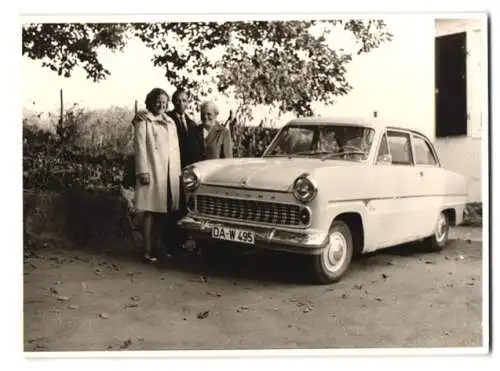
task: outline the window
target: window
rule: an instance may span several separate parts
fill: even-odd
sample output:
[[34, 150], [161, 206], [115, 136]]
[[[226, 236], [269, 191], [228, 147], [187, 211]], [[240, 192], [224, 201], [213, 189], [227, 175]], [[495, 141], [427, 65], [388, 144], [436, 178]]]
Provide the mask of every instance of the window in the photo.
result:
[[266, 156], [329, 156], [328, 159], [349, 160], [366, 160], [370, 152], [375, 132], [374, 129], [361, 126], [336, 124], [320, 125], [309, 125], [292, 124], [283, 129], [278, 136], [275, 142], [268, 148]]
[[435, 42], [435, 132], [437, 138], [444, 137], [463, 136], [467, 135], [468, 116], [467, 113], [467, 59], [466, 55], [467, 49], [467, 37], [465, 32], [437, 37]]
[[419, 136], [413, 136], [413, 140], [415, 155], [415, 160], [416, 164], [423, 165], [436, 165], [437, 161], [427, 141], [423, 138]]
[[401, 132], [389, 131], [387, 135], [388, 139], [389, 148], [392, 159], [392, 163], [395, 164], [411, 165], [413, 162], [410, 141], [410, 137], [408, 134]]
[[389, 148], [387, 140], [387, 136], [384, 134], [381, 141], [379, 149], [379, 152], [377, 156], [377, 161], [382, 161], [390, 154], [389, 152]]

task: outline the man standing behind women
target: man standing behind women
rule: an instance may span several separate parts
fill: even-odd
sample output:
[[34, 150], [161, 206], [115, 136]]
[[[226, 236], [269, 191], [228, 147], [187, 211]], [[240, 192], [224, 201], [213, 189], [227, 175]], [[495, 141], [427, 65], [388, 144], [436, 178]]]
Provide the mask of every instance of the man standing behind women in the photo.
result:
[[156, 262], [158, 250], [162, 244], [163, 224], [165, 217], [180, 209], [181, 203], [180, 181], [181, 171], [181, 161], [176, 126], [174, 122], [165, 112], [168, 104], [168, 94], [160, 88], [155, 88], [149, 92], [145, 100], [146, 110], [138, 112], [132, 122], [135, 130], [134, 144], [135, 148], [135, 172], [136, 176], [135, 199], [135, 205], [136, 209], [143, 212], [143, 229], [145, 244], [144, 259], [149, 262]]
[[[174, 93], [172, 97], [172, 102], [174, 106], [173, 110], [167, 113], [170, 118], [174, 121], [177, 128], [178, 138], [178, 142], [180, 150], [180, 160], [182, 169], [196, 162], [204, 160], [204, 143], [202, 127], [190, 118], [186, 113], [189, 103], [188, 93], [179, 87]], [[168, 218], [168, 225], [165, 231], [175, 231], [173, 235], [167, 237], [174, 244], [176, 248], [172, 253], [180, 252], [181, 248], [187, 240], [187, 234], [177, 227], [177, 222], [187, 213], [187, 209], [183, 190], [181, 190], [181, 198], [180, 207], [178, 211]]]
[[181, 167], [183, 168], [199, 161], [203, 160], [204, 144], [202, 129], [199, 125], [188, 116], [186, 112], [189, 102], [189, 98], [187, 92], [179, 88], [174, 93], [172, 97], [172, 102], [174, 106], [173, 110], [167, 113], [169, 117], [173, 119], [177, 127], [181, 160]]

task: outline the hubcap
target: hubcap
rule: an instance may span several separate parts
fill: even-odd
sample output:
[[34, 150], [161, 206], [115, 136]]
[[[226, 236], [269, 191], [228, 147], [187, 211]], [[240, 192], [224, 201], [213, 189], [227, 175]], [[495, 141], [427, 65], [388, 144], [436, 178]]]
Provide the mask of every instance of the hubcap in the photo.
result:
[[347, 252], [347, 242], [345, 238], [341, 232], [335, 232], [330, 235], [329, 239], [329, 243], [324, 252], [324, 262], [325, 266], [328, 271], [333, 272], [337, 271], [343, 264], [346, 258]]
[[446, 217], [444, 214], [441, 214], [438, 219], [437, 222], [435, 235], [436, 239], [438, 242], [442, 242], [445, 238], [447, 233], [447, 225], [448, 225]]

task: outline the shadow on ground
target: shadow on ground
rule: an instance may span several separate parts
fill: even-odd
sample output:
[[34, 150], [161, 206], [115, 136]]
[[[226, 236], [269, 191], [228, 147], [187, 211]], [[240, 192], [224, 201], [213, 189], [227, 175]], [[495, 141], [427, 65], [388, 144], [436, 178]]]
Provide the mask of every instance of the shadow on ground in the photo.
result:
[[[243, 280], [294, 285], [310, 285], [314, 283], [309, 266], [310, 257], [301, 255], [261, 249], [240, 251], [235, 251], [239, 246], [232, 246], [231, 250], [226, 250], [217, 261], [204, 259], [199, 253], [188, 253], [172, 258], [164, 258], [154, 266], [159, 270], [182, 272], [198, 275], [202, 278], [209, 277], [231, 280]], [[134, 262], [141, 260], [141, 251], [133, 247], [131, 243], [116, 243], [111, 242], [105, 245], [89, 245], [82, 247], [55, 240], [49, 242], [38, 240], [25, 249], [25, 258], [35, 251], [40, 251], [41, 246], [50, 247], [53, 252], [57, 252], [57, 249], [69, 250], [73, 253], [76, 260], [81, 260], [78, 253], [88, 253], [113, 260]], [[370, 267], [393, 265], [393, 258], [417, 258], [422, 261], [428, 259], [435, 258], [446, 253], [447, 249], [441, 252], [431, 253], [420, 243], [410, 243], [395, 246], [385, 249], [355, 257], [350, 268], [350, 273]], [[456, 245], [460, 242], [452, 240], [449, 247]]]

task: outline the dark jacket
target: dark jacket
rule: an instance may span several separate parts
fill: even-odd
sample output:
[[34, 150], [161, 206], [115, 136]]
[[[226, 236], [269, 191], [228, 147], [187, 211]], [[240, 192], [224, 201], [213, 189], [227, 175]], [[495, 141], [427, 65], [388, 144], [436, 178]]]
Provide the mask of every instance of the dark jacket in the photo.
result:
[[209, 132], [205, 140], [205, 144], [204, 159], [208, 160], [208, 159], [231, 158], [233, 157], [232, 148], [232, 144], [231, 135], [229, 129], [217, 123]]
[[171, 111], [166, 114], [173, 119], [176, 124], [179, 143], [181, 162], [181, 167], [183, 168], [196, 162], [204, 160], [204, 145], [203, 130], [201, 125], [197, 125], [189, 116], [185, 114], [185, 121], [187, 125], [187, 131], [181, 122], [176, 112]]

